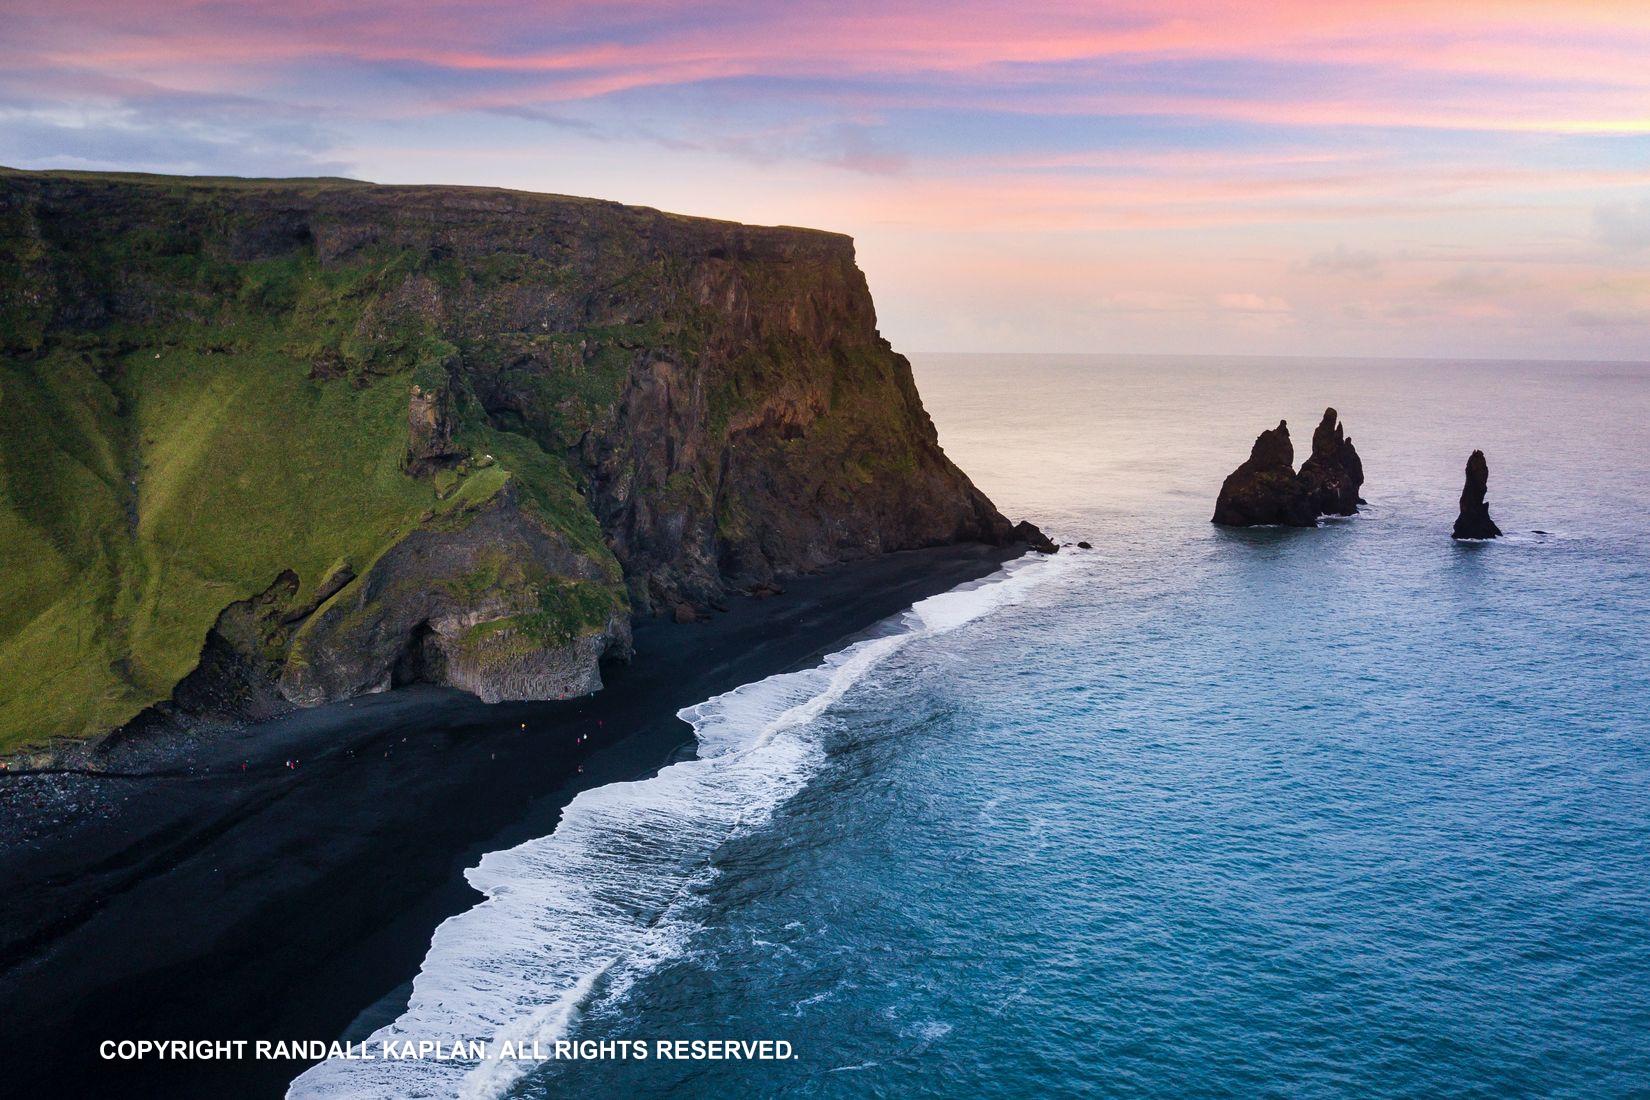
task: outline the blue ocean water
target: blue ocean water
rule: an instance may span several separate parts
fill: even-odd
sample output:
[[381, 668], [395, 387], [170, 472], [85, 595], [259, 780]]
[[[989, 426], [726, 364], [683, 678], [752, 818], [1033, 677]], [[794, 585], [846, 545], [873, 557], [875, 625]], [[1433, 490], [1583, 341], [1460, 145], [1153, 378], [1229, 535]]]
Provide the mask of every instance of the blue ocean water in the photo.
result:
[[[426, 1027], [468, 1012], [471, 1028], [576, 1039], [777, 1038], [796, 1046], [788, 1063], [565, 1061], [504, 1075], [471, 1069], [456, 1087], [514, 1096], [1624, 1096], [1650, 1093], [1650, 366], [974, 356], [918, 358], [918, 381], [948, 451], [1011, 516], [1032, 516], [1059, 539], [1093, 542], [922, 607], [810, 673], [764, 682], [689, 715], [704, 742], [700, 759], [569, 810], [567, 836], [525, 846], [480, 869], [492, 900], [442, 929], [409, 1014]], [[1288, 417], [1300, 457], [1326, 404], [1337, 406], [1365, 461], [1367, 512], [1313, 531], [1227, 531], [1208, 524], [1216, 489], [1261, 429]], [[1492, 514], [1510, 537], [1491, 544], [1454, 544], [1448, 536], [1468, 452], [1487, 451]]]

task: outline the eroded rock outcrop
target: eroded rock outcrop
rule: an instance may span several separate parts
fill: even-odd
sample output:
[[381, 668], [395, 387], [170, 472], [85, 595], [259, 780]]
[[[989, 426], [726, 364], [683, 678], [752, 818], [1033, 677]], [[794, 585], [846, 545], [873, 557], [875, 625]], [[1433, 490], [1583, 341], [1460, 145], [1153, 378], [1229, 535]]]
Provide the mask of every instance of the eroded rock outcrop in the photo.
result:
[[1049, 554], [1056, 553], [1060, 547], [1038, 527], [1029, 521], [1022, 520], [1010, 530], [1010, 541], [1022, 543], [1032, 550]]
[[291, 641], [279, 680], [281, 695], [297, 705], [315, 705], [417, 681], [442, 684], [470, 691], [487, 701], [558, 698], [588, 693], [601, 687], [596, 665], [602, 656], [628, 654], [630, 635], [627, 609], [613, 588], [610, 567], [588, 555], [536, 515], [520, 506], [513, 488], [507, 488], [461, 522], [419, 529], [395, 544], [360, 579], [337, 594], [307, 620]]
[[1297, 475], [1305, 490], [1314, 514], [1348, 516], [1357, 513], [1361, 500], [1359, 493], [1364, 477], [1361, 461], [1350, 437], [1345, 435], [1336, 410], [1332, 407], [1327, 409], [1314, 432], [1312, 452], [1302, 465]]
[[1452, 538], [1460, 540], [1492, 539], [1500, 537], [1502, 533], [1490, 516], [1486, 501], [1488, 470], [1487, 461], [1482, 451], [1474, 450], [1466, 463], [1464, 486], [1459, 500], [1460, 510], [1452, 532]]
[[1313, 509], [1307, 488], [1297, 476], [1293, 464], [1293, 449], [1286, 422], [1281, 420], [1277, 427], [1263, 432], [1257, 437], [1248, 459], [1227, 477], [1221, 488], [1213, 518], [1213, 523], [1229, 526], [1280, 525], [1298, 527], [1317, 526], [1317, 514]]
[[1313, 433], [1313, 450], [1297, 472], [1293, 467], [1293, 450], [1285, 421], [1258, 437], [1248, 460], [1227, 478], [1218, 497], [1213, 523], [1231, 526], [1271, 525], [1313, 527], [1323, 515], [1349, 516], [1355, 514], [1363, 501], [1359, 494], [1364, 477], [1361, 461], [1350, 437], [1346, 436], [1335, 409], [1327, 408]]
[[443, 381], [428, 390], [415, 381], [410, 388], [408, 406], [408, 440], [404, 467], [415, 476], [422, 476], [456, 463], [466, 455], [454, 442], [454, 400], [449, 386]]

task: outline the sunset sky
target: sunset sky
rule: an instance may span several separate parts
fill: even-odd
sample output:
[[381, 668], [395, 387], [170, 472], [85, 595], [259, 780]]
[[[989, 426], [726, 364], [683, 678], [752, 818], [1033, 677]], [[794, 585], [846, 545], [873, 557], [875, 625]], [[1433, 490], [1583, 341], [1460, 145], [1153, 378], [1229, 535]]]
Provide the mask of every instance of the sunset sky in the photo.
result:
[[900, 349], [1334, 354], [1650, 359], [1650, 3], [1435, 0], [1129, 3], [829, 2], [590, 3], [297, 0], [197, 3], [144, 0], [0, 0], [0, 164], [266, 176], [336, 174], [381, 181], [471, 183], [600, 196], [694, 214], [835, 229], [855, 235], [886, 333]]

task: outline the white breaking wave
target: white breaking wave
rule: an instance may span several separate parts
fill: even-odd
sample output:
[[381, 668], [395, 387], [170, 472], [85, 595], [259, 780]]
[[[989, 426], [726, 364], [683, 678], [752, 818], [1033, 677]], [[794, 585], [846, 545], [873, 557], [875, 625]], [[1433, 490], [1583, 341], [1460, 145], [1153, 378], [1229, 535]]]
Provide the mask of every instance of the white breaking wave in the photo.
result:
[[695, 928], [690, 913], [698, 888], [709, 879], [709, 858], [727, 840], [764, 822], [802, 787], [826, 756], [814, 721], [879, 663], [917, 638], [947, 633], [1002, 606], [1017, 602], [1063, 560], [1027, 555], [988, 578], [921, 601], [876, 635], [828, 656], [819, 666], [751, 683], [678, 712], [696, 731], [698, 758], [669, 765], [651, 778], [585, 790], [570, 801], [554, 833], [484, 857], [465, 877], [487, 899], [438, 927], [402, 1016], [369, 1036], [366, 1049], [375, 1055], [383, 1041], [484, 1041], [491, 1057], [483, 1061], [412, 1059], [322, 1062], [295, 1079], [286, 1094], [293, 1100], [498, 1097], [538, 1063], [498, 1058], [503, 1043], [545, 1051], [565, 1033], [604, 975], [625, 983], [680, 951]]

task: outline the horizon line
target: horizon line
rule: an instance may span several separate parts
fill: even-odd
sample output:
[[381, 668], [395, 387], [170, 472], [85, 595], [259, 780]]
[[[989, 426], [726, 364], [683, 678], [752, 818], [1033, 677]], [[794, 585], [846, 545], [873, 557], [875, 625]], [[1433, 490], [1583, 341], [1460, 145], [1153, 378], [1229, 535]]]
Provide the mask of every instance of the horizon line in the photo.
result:
[[1513, 358], [1476, 355], [1435, 355], [1413, 356], [1381, 355], [1346, 355], [1295, 353], [1109, 351], [1082, 352], [1062, 351], [958, 351], [926, 349], [898, 352], [907, 356], [932, 355], [983, 357], [1017, 355], [1050, 358], [1144, 358], [1177, 359], [1197, 358], [1216, 359], [1297, 360], [1305, 361], [1446, 363], [1455, 362], [1548, 365], [1553, 364], [1650, 367], [1650, 359], [1559, 358]]

